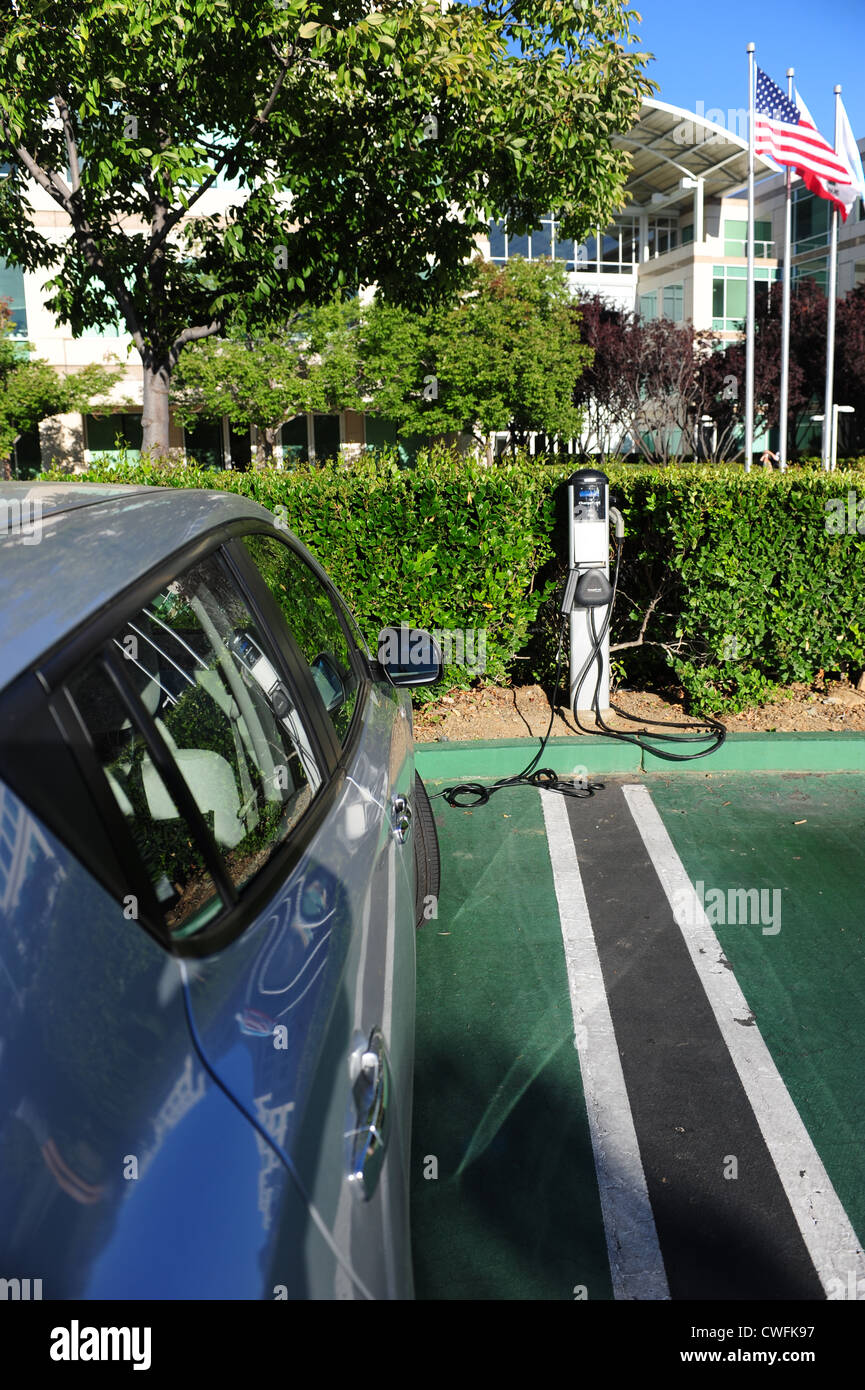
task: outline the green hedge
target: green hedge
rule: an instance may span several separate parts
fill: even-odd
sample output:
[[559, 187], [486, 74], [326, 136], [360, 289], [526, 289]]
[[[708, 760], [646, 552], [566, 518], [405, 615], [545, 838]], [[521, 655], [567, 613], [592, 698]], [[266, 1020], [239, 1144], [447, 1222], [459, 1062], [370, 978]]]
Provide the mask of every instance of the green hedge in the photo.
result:
[[[696, 708], [723, 713], [767, 697], [778, 685], [826, 674], [857, 676], [865, 664], [865, 535], [865, 485], [855, 468], [829, 475], [810, 467], [746, 475], [740, 467], [689, 465], [665, 469], [613, 463], [607, 469], [626, 521], [626, 543], [612, 633], [613, 644], [637, 641], [648, 611], [642, 643], [613, 652], [615, 672], [625, 684], [659, 688], [678, 682]], [[406, 623], [447, 631], [485, 630], [487, 680], [551, 678], [560, 623], [557, 600], [565, 570], [555, 554], [562, 484], [570, 469], [526, 459], [492, 468], [432, 451], [407, 470], [388, 455], [266, 473], [207, 472], [188, 465], [95, 465], [82, 478], [227, 489], [251, 496], [279, 514], [315, 553], [346, 595], [371, 642], [382, 625]], [[462, 666], [447, 670], [449, 684], [470, 684], [473, 675]], [[848, 491], [855, 493], [853, 517], [848, 517]]]

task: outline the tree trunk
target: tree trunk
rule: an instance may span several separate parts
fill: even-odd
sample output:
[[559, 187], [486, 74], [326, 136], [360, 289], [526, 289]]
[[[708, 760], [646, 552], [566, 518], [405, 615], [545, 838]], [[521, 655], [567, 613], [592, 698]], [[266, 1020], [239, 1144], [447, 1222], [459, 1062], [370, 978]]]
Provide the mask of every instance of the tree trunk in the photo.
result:
[[169, 402], [170, 368], [167, 362], [154, 362], [143, 358], [143, 378], [142, 451], [157, 457], [167, 455], [169, 450]]

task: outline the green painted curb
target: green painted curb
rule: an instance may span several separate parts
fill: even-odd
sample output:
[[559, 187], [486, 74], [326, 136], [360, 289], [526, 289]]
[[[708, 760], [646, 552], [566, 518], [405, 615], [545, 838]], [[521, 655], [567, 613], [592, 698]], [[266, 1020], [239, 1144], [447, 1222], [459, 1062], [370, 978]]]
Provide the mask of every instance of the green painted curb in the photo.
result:
[[854, 733], [739, 733], [729, 735], [719, 751], [690, 763], [673, 764], [648, 754], [643, 754], [643, 771], [651, 771], [676, 769], [686, 771], [789, 771], [816, 772], [865, 771], [865, 735]]
[[[517, 774], [525, 768], [539, 747], [540, 738], [499, 740], [421, 743], [415, 745], [417, 767], [423, 779], [494, 779]], [[584, 771], [589, 775], [619, 772], [639, 772], [641, 768], [641, 750], [601, 737], [588, 735], [582, 738], [559, 737], [550, 739], [540, 763], [558, 774], [572, 776]]]
[[[541, 762], [561, 775], [574, 775], [584, 770], [589, 776], [625, 772], [687, 771], [704, 774], [711, 771], [749, 771], [856, 772], [865, 770], [865, 735], [854, 733], [729, 734], [722, 748], [715, 753], [687, 762], [670, 762], [623, 743], [598, 736], [550, 739]], [[494, 779], [517, 774], [527, 765], [539, 745], [539, 739], [513, 739], [505, 740], [416, 743], [417, 768], [424, 780], [460, 779]]]

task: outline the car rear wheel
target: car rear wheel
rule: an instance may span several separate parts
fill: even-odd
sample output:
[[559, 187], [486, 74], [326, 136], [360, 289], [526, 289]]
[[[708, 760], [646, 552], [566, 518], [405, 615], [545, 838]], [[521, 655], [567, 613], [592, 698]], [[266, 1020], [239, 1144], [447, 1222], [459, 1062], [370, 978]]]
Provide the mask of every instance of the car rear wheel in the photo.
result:
[[435, 915], [435, 903], [431, 901], [438, 898], [440, 886], [440, 857], [437, 833], [430, 800], [420, 776], [416, 772], [415, 781], [413, 826], [414, 852], [416, 876], [415, 905], [416, 927], [420, 928], [426, 920]]

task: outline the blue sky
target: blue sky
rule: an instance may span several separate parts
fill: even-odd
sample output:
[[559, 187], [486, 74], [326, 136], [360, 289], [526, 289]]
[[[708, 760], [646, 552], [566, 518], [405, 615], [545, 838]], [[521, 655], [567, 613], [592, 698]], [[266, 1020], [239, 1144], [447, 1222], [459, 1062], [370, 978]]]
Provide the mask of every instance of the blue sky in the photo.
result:
[[690, 0], [636, 0], [632, 6], [642, 15], [642, 24], [634, 26], [642, 49], [656, 55], [647, 73], [660, 87], [658, 98], [694, 111], [701, 100], [705, 110], [737, 108], [747, 105], [747, 43], [755, 43], [757, 64], [786, 91], [786, 70], [795, 68], [794, 82], [821, 131], [831, 142], [834, 134], [834, 84], [841, 83], [843, 100], [857, 140], [865, 135], [865, 0], [749, 0], [724, 0], [720, 3]]

